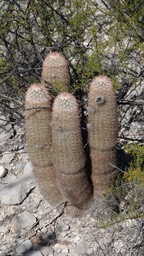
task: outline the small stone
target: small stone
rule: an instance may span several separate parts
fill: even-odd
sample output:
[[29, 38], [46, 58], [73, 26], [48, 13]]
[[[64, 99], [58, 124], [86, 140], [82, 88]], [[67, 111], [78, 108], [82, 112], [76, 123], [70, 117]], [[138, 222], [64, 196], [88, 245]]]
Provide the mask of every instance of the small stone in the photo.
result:
[[60, 253], [68, 253], [68, 249], [66, 245], [58, 244], [57, 243], [54, 247], [55, 253], [59, 254]]
[[[14, 205], [22, 203], [27, 196], [30, 191], [34, 188], [35, 188], [35, 185], [33, 180], [33, 176], [31, 175], [21, 175], [21, 176], [17, 178], [15, 177], [14, 179], [13, 174], [10, 180], [11, 182], [6, 185], [0, 193], [1, 203], [3, 205]], [[4, 177], [4, 182], [6, 182], [9, 175], [7, 175], [5, 179]]]
[[87, 253], [87, 249], [85, 244], [86, 243], [81, 242], [77, 243], [74, 249], [74, 252], [78, 254], [86, 254]]
[[11, 222], [11, 226], [10, 224], [11, 228], [10, 228], [12, 233], [19, 233], [21, 228], [20, 225], [19, 220], [18, 222], [18, 217], [16, 216], [14, 216]]
[[[3, 179], [3, 182], [6, 184], [8, 184], [12, 182], [16, 181], [16, 176], [9, 172]], [[12, 170], [10, 169], [9, 169], [10, 171]]]
[[10, 123], [5, 126], [5, 130], [8, 132], [10, 132], [12, 128], [12, 125]]
[[20, 172], [22, 172], [26, 164], [26, 161], [22, 160], [20, 161], [16, 164], [17, 171], [18, 170]]
[[6, 256], [6, 253], [4, 252], [0, 252], [0, 256]]
[[66, 238], [67, 234], [66, 232], [62, 232], [61, 231], [60, 236], [64, 238], [65, 236]]
[[26, 206], [29, 205], [29, 211], [30, 209], [30, 201], [31, 201], [30, 197], [26, 197], [23, 203], [23, 206], [24, 208], [21, 209], [25, 209], [25, 208], [25, 204]]
[[87, 251], [87, 255], [94, 255], [94, 249], [93, 248], [89, 248]]
[[2, 148], [5, 144], [7, 140], [8, 141], [10, 137], [10, 134], [4, 131], [3, 132], [0, 128], [0, 145]]
[[60, 247], [60, 244], [55, 244], [54, 249], [55, 253], [57, 253], [57, 254], [61, 252], [62, 251]]
[[69, 250], [66, 246], [62, 249], [62, 252], [67, 254]]
[[80, 239], [79, 235], [78, 237], [77, 235], [73, 240], [75, 243], [79, 241]]
[[14, 155], [13, 154], [9, 152], [5, 152], [5, 153], [2, 158], [2, 162], [6, 164], [10, 164], [14, 158]]
[[7, 248], [7, 246], [5, 245], [1, 245], [0, 250], [1, 248], [2, 253], [6, 252]]
[[26, 252], [31, 249], [32, 249], [33, 246], [30, 240], [26, 240], [22, 242], [21, 242], [16, 249], [17, 254], [21, 254]]
[[37, 245], [41, 243], [43, 239], [42, 240], [42, 235], [41, 234], [37, 232], [34, 236], [30, 237], [30, 239], [33, 245]]
[[67, 256], [69, 254], [62, 252], [57, 255], [59, 256]]
[[63, 225], [60, 225], [58, 229], [60, 231], [58, 232], [68, 231], [70, 228], [70, 226], [66, 224], [61, 224]]
[[26, 256], [42, 256], [41, 252], [37, 250], [33, 250], [33, 251], [27, 253]]
[[124, 246], [124, 241], [120, 240], [116, 240], [118, 241], [114, 241], [114, 247], [116, 252], [119, 253], [120, 250], [121, 252], [121, 250]]
[[23, 229], [30, 230], [36, 222], [36, 218], [29, 213], [30, 212], [25, 211], [23, 212], [18, 215], [19, 221], [20, 224]]
[[41, 231], [43, 234], [47, 232], [47, 228], [45, 227], [44, 226], [41, 230]]
[[24, 167], [24, 172], [27, 173], [32, 173], [33, 169], [31, 162], [29, 161]]
[[40, 250], [43, 256], [46, 256], [52, 254], [53, 256], [53, 252], [54, 252], [52, 248], [50, 247], [44, 246], [40, 248]]
[[0, 226], [0, 233], [7, 234], [9, 233], [9, 229], [8, 228], [4, 226]]
[[2, 196], [1, 203], [4, 205], [14, 205], [22, 203], [22, 201], [26, 198], [27, 194], [25, 190], [24, 188], [23, 190], [23, 185], [21, 184], [16, 184], [15, 187], [11, 186], [8, 185], [2, 192]]
[[7, 169], [5, 168], [3, 168], [5, 167], [1, 165], [0, 168], [0, 178], [3, 178], [7, 173]]

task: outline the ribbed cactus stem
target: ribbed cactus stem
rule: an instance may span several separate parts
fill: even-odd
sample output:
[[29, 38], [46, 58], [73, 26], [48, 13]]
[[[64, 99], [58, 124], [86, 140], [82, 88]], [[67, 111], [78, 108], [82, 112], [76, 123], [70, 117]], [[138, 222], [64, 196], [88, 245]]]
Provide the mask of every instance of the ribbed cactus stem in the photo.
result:
[[43, 62], [42, 71], [42, 81], [45, 85], [47, 87], [52, 89], [57, 92], [68, 91], [69, 91], [70, 79], [68, 63], [66, 59], [61, 53], [54, 51], [55, 52], [51, 52], [48, 54]]
[[29, 156], [34, 168], [34, 172], [41, 191], [44, 198], [48, 200], [52, 205], [56, 205], [60, 203], [62, 199], [61, 195], [56, 185], [56, 180], [54, 170], [52, 164], [52, 154], [51, 150], [52, 144], [52, 136], [50, 122], [51, 124], [51, 98], [45, 88], [42, 84], [32, 84], [28, 90], [26, 94], [25, 101], [25, 116], [26, 134], [26, 138]]
[[55, 100], [53, 105], [52, 120], [52, 129], [53, 151], [53, 163], [56, 170], [57, 176], [57, 180], [60, 189], [63, 194], [66, 198], [69, 203], [79, 208], [86, 207], [91, 197], [92, 192], [91, 187], [87, 178], [85, 167], [85, 157], [84, 153], [80, 127], [80, 121], [78, 105], [75, 97], [70, 94], [66, 92], [60, 94]]
[[116, 175], [116, 171], [114, 167], [116, 164], [116, 155], [117, 133], [117, 118], [116, 99], [114, 90], [112, 82], [107, 76], [99, 76], [94, 78], [90, 85], [88, 97], [88, 133], [90, 150], [91, 154], [92, 170], [92, 177], [94, 189], [95, 196], [102, 194], [107, 191], [107, 190], [114, 180]]

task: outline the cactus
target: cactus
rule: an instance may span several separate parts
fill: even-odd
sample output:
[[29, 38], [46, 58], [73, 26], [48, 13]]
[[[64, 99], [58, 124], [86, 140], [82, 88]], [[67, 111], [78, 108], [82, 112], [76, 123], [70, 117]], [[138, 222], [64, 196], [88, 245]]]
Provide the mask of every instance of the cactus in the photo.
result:
[[108, 188], [114, 180], [116, 175], [116, 171], [114, 167], [116, 164], [116, 149], [115, 151], [117, 140], [117, 123], [116, 102], [115, 95], [112, 82], [107, 76], [99, 76], [94, 78], [90, 85], [88, 97], [88, 134], [90, 150], [91, 159], [92, 167], [92, 177], [94, 189], [94, 197], [100, 196], [105, 193]]
[[[58, 205], [62, 202], [66, 201], [69, 210], [79, 214], [79, 210], [87, 209], [90, 205], [93, 193], [95, 199], [101, 198], [115, 179], [116, 173], [115, 167], [116, 163], [117, 124], [116, 103], [115, 95], [112, 82], [107, 76], [99, 76], [94, 78], [90, 85], [88, 96], [88, 134], [92, 171], [91, 177], [86, 171], [86, 160], [82, 140], [80, 122], [80, 115], [77, 102], [74, 96], [69, 93], [70, 78], [69, 73], [68, 64], [65, 58], [61, 53], [55, 52], [50, 52], [47, 56], [43, 63], [42, 72], [42, 84], [32, 84], [26, 94], [25, 105], [26, 136], [29, 155], [34, 168], [34, 172], [44, 198], [50, 202], [54, 206]], [[52, 110], [52, 98], [49, 92], [51, 89], [57, 93], [61, 92], [54, 101]], [[93, 183], [93, 189], [92, 186], [91, 179]]]
[[69, 72], [68, 63], [64, 56], [60, 53], [55, 51], [54, 52], [50, 52], [45, 59], [43, 63], [42, 72], [42, 81], [49, 90], [49, 88], [57, 92], [68, 91], [69, 91], [70, 77]]
[[71, 204], [79, 208], [85, 208], [90, 200], [92, 194], [92, 190], [86, 174], [85, 167], [85, 158], [82, 141], [81, 135], [78, 104], [74, 96], [66, 92], [60, 94], [55, 100], [53, 105], [52, 120], [52, 130], [53, 152], [53, 163], [56, 170], [57, 180], [58, 185], [60, 190], [68, 201]]
[[51, 132], [51, 125], [50, 127], [51, 119], [51, 98], [45, 88], [42, 84], [32, 84], [28, 90], [26, 94], [25, 101], [25, 115], [26, 133], [26, 137], [29, 155], [34, 168], [34, 173], [36, 177], [41, 191], [43, 196], [53, 205], [57, 205], [63, 200], [61, 195], [58, 189], [56, 184], [56, 180], [54, 170], [52, 164], [52, 154], [51, 149], [52, 145]]

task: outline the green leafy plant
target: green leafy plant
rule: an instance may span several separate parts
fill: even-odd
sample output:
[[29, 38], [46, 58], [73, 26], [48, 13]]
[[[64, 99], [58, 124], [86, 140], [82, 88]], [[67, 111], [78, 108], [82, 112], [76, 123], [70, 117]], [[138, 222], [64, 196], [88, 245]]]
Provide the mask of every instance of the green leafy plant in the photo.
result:
[[129, 164], [128, 170], [124, 172], [123, 171], [123, 175], [118, 175], [114, 185], [109, 189], [108, 200], [108, 202], [110, 198], [112, 205], [118, 205], [120, 214], [114, 214], [114, 221], [123, 220], [129, 218], [136, 218], [143, 217], [144, 215], [144, 207], [143, 209], [144, 201], [144, 165], [143, 167], [144, 161], [144, 149], [143, 145], [134, 144], [130, 144], [125, 146], [125, 151], [130, 154], [133, 159]]

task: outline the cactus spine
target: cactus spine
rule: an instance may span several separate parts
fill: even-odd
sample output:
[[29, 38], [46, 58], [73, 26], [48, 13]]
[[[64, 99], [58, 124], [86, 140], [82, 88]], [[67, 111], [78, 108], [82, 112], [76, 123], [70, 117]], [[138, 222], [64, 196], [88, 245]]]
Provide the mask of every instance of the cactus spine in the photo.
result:
[[42, 84], [32, 84], [28, 90], [26, 94], [25, 101], [25, 115], [26, 133], [26, 137], [29, 155], [34, 168], [34, 172], [41, 190], [42, 194], [52, 205], [56, 205], [62, 201], [61, 195], [56, 185], [55, 175], [54, 170], [52, 164], [52, 158], [51, 149], [52, 145], [51, 132], [51, 125], [50, 127], [51, 119], [51, 98], [45, 88]]
[[78, 105], [75, 97], [70, 94], [66, 92], [60, 94], [55, 100], [53, 105], [52, 122], [52, 126], [53, 156], [53, 163], [56, 170], [57, 176], [57, 182], [61, 191], [68, 201], [71, 204], [79, 208], [86, 207], [91, 197], [91, 187], [88, 181], [87, 176], [85, 170], [85, 159], [82, 141], [81, 135]]
[[92, 168], [92, 177], [94, 189], [94, 193], [95, 197], [99, 196], [105, 192], [115, 179], [116, 171], [114, 167], [112, 167], [116, 165], [116, 154], [115, 149], [117, 141], [117, 121], [116, 106], [116, 102], [115, 95], [112, 82], [107, 76], [99, 76], [94, 78], [90, 86], [88, 97], [88, 133], [91, 158]]
[[42, 72], [42, 81], [45, 85], [47, 87], [51, 87], [54, 91], [59, 92], [65, 91], [69, 91], [70, 77], [69, 72], [68, 63], [64, 56], [60, 53], [55, 51], [56, 52], [50, 52], [45, 59], [43, 63]]

